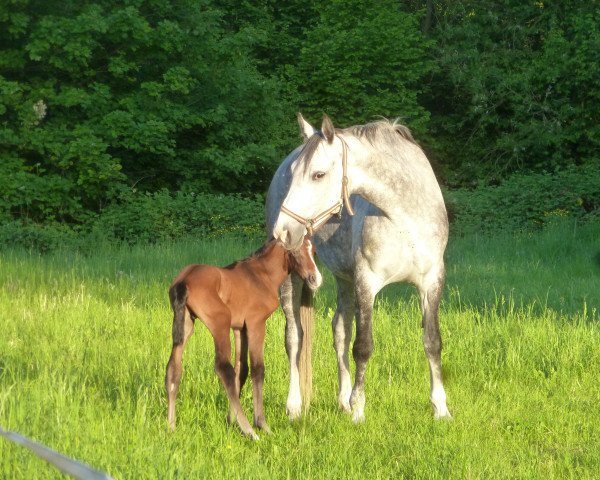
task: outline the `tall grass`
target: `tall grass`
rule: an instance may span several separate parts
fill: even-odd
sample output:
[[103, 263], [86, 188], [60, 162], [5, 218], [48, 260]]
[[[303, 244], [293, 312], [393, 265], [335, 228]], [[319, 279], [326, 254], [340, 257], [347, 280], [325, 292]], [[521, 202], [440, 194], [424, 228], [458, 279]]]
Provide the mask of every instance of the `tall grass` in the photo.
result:
[[[366, 423], [356, 426], [336, 408], [337, 375], [330, 330], [335, 295], [331, 275], [318, 293], [314, 354], [314, 399], [307, 417], [290, 424], [284, 413], [288, 379], [283, 315], [279, 310], [267, 323], [265, 409], [273, 434], [253, 444], [224, 422], [228, 402], [213, 371], [213, 339], [199, 323], [184, 355], [184, 375], [178, 403], [178, 429], [173, 435], [166, 432], [166, 404], [163, 388], [164, 370], [170, 349], [171, 316], [166, 293], [170, 280], [184, 264], [194, 262], [225, 264], [249, 254], [258, 243], [234, 241], [191, 241], [168, 245], [125, 247], [103, 246], [84, 254], [66, 250], [47, 255], [15, 250], [2, 252], [0, 263], [0, 426], [19, 432], [119, 478], [581, 478], [594, 478], [600, 470], [600, 423], [596, 412], [600, 396], [600, 312], [599, 225], [560, 225], [534, 236], [469, 237], [452, 239], [447, 254], [448, 281], [441, 311], [446, 386], [453, 422], [434, 422], [428, 402], [428, 370], [421, 342], [419, 302], [412, 286], [389, 286], [377, 298], [374, 319], [375, 351], [367, 371]], [[0, 440], [0, 478], [61, 478], [57, 471], [18, 446]], [[251, 411], [251, 392], [247, 385], [242, 400], [248, 415]]]

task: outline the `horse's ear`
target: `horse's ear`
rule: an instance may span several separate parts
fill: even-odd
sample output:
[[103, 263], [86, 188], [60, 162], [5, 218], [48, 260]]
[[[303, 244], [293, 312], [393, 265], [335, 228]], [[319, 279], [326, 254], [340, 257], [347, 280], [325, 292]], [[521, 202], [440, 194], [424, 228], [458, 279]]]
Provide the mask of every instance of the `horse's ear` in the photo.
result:
[[305, 141], [306, 141], [315, 133], [315, 129], [305, 120], [300, 112], [297, 113], [297, 118], [300, 128], [300, 132], [304, 140]]
[[331, 144], [333, 141], [335, 133], [335, 130], [332, 122], [328, 115], [324, 113], [321, 129], [321, 131], [327, 142]]

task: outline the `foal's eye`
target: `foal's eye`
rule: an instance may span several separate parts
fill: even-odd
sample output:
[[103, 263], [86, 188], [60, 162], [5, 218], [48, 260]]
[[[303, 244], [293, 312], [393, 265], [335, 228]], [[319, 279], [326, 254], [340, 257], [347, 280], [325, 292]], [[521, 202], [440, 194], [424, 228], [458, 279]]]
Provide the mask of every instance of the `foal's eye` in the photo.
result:
[[318, 171], [313, 174], [313, 180], [318, 180], [322, 179], [325, 175], [325, 172], [319, 171]]

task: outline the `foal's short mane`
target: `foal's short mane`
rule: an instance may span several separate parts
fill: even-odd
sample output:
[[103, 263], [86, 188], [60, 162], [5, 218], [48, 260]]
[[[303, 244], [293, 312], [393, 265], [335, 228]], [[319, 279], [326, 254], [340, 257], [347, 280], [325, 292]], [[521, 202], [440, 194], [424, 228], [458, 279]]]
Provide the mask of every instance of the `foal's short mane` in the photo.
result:
[[[409, 128], [402, 124], [398, 123], [398, 118], [394, 122], [384, 119], [362, 125], [358, 125], [342, 129], [336, 129], [336, 134], [341, 133], [349, 133], [359, 138], [364, 138], [372, 144], [376, 141], [382, 139], [387, 142], [394, 143], [398, 138], [398, 134], [402, 139], [417, 145], [417, 144]], [[324, 136], [320, 131], [316, 131], [304, 144], [298, 155], [298, 159], [303, 158], [305, 167], [307, 169], [311, 159]]]
[[237, 265], [251, 260], [257, 258], [261, 257], [267, 253], [273, 248], [277, 241], [278, 240], [272, 239], [266, 242], [253, 253], [247, 257], [241, 260], [236, 261], [222, 268], [225, 269], [233, 269]]

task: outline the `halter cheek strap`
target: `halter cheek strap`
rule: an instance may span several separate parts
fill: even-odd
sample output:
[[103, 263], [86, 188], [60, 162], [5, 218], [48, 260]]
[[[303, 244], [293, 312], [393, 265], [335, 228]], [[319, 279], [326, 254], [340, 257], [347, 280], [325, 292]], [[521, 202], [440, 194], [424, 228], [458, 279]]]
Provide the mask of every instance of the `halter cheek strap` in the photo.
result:
[[340, 199], [331, 207], [323, 211], [312, 218], [305, 218], [293, 212], [283, 205], [280, 210], [288, 215], [306, 227], [308, 235], [312, 236], [314, 232], [329, 220], [329, 218], [335, 214], [341, 215], [341, 211], [345, 206], [349, 215], [353, 217], [354, 213], [349, 198], [347, 168], [347, 154], [348, 146], [344, 139], [338, 135], [336, 135], [342, 143], [342, 167], [343, 171], [341, 195]]

